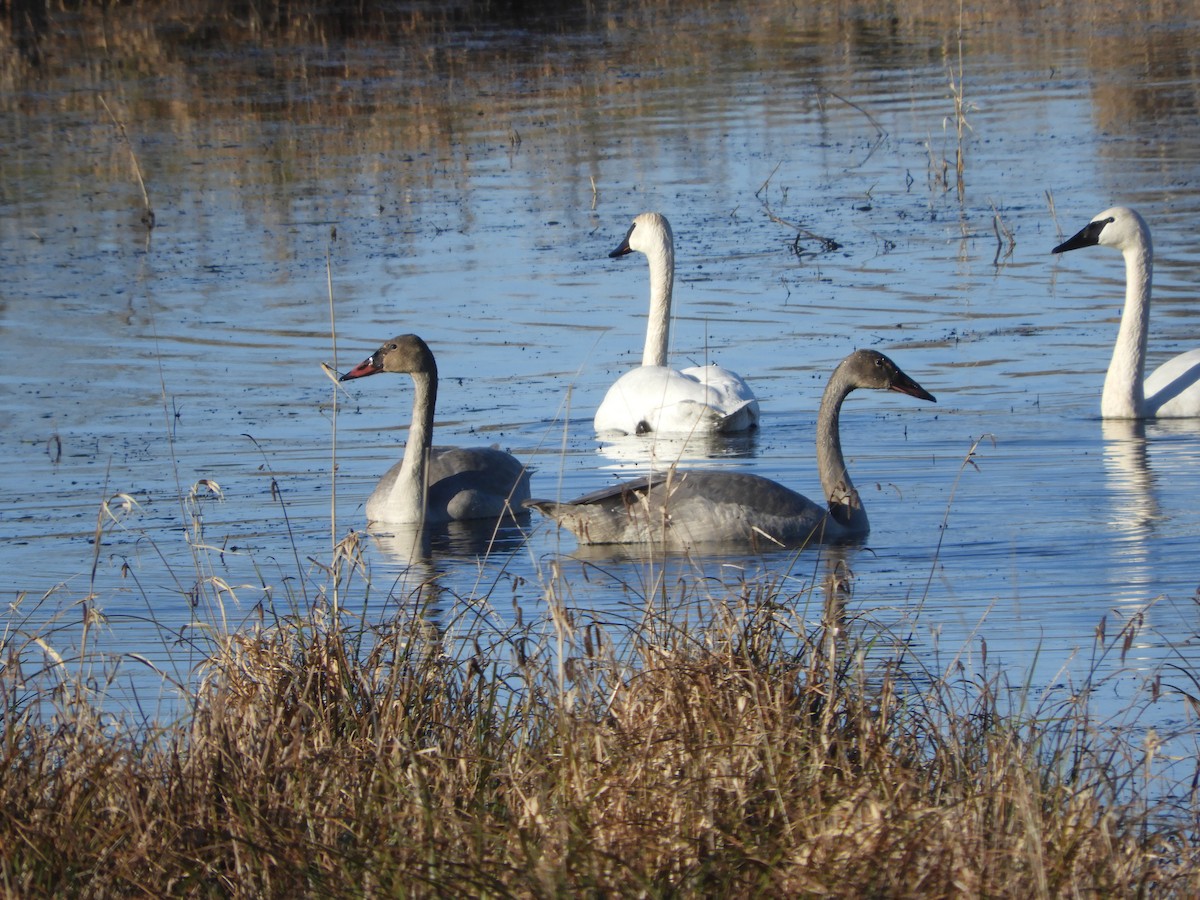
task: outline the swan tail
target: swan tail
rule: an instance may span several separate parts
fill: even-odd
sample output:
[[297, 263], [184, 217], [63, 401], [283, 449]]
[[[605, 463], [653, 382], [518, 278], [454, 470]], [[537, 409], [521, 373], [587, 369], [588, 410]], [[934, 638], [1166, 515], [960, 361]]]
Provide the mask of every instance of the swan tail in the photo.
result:
[[759, 420], [759, 406], [757, 400], [751, 399], [745, 401], [721, 415], [716, 422], [716, 430], [722, 432], [738, 432], [751, 430], [757, 428]]
[[530, 498], [522, 501], [521, 506], [526, 509], [533, 509], [551, 518], [561, 515], [562, 507], [566, 505], [555, 501], [537, 498]]
[[581, 544], [595, 544], [612, 543], [613, 539], [605, 525], [606, 516], [600, 511], [594, 508], [573, 503], [532, 498], [523, 502], [522, 506], [536, 511], [572, 533]]

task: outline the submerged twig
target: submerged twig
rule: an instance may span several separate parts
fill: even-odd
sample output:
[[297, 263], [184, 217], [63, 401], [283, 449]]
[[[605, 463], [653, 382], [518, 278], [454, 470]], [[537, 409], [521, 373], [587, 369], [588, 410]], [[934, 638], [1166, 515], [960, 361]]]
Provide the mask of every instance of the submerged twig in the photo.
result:
[[793, 229], [798, 233], [792, 244], [793, 252], [798, 256], [805, 250], [800, 245], [801, 238], [805, 238], [819, 242], [823, 252], [831, 252], [840, 249], [842, 245], [834, 239], [823, 236], [779, 216], [772, 210], [768, 201], [765, 197], [765, 192], [771, 180], [780, 166], [780, 162], [755, 193], [764, 211], [770, 220]]
[[976, 461], [979, 447], [985, 440], [989, 440], [994, 448], [997, 440], [994, 434], [985, 433], [973, 441], [961, 463], [952, 485], [940, 529], [924, 591], [919, 604], [923, 605], [928, 596], [940, 556], [942, 546], [948, 526], [951, 509], [963, 474], [969, 467], [979, 472], [979, 467]]
[[1002, 252], [1006, 260], [1011, 257], [1015, 249], [1015, 237], [1012, 231], [1004, 222], [999, 211], [993, 202], [992, 206], [993, 216], [993, 227], [997, 240], [997, 247], [993, 262], [994, 266], [999, 264]]
[[1057, 217], [1056, 206], [1052, 190], [1046, 189], [1045, 194], [1051, 219], [1054, 221], [1058, 243], [1062, 241], [1064, 237], [1064, 233]]
[[886, 140], [889, 134], [883, 127], [865, 108], [827, 88], [820, 88], [818, 93], [830, 96], [862, 114], [876, 131], [876, 136], [867, 153], [857, 164], [855, 168], [863, 166]]
[[144, 206], [141, 221], [146, 227], [148, 231], [152, 230], [155, 224], [155, 216], [149, 200], [148, 193], [137, 157], [124, 125], [114, 114], [105, 100], [103, 95], [99, 93], [98, 98], [101, 104], [109, 115], [122, 141], [128, 149], [138, 183], [142, 193]]

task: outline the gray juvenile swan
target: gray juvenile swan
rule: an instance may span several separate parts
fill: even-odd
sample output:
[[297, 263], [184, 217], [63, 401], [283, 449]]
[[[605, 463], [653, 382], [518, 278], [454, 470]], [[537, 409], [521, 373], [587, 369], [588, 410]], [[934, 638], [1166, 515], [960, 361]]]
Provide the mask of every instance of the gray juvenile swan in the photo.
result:
[[650, 275], [650, 307], [642, 365], [623, 374], [608, 390], [594, 417], [594, 428], [598, 433], [617, 432], [628, 434], [715, 432], [738, 432], [755, 428], [759, 420], [759, 405], [751, 389], [739, 375], [716, 365], [696, 366], [677, 371], [667, 365], [674, 268], [673, 232], [666, 218], [657, 212], [638, 214], [625, 238], [609, 256], [615, 258], [637, 251], [647, 256]]
[[1126, 270], [1126, 300], [1117, 337], [1102, 393], [1101, 414], [1103, 418], [1155, 419], [1200, 417], [1200, 349], [1194, 349], [1174, 357], [1157, 368], [1148, 378], [1144, 377], [1151, 297], [1153, 254], [1150, 231], [1145, 221], [1134, 209], [1114, 207], [1103, 211], [1075, 235], [1051, 250], [1056, 253], [1097, 245], [1115, 248], [1123, 253]]
[[375, 353], [341, 377], [341, 382], [386, 372], [410, 374], [414, 385], [413, 414], [403, 458], [383, 476], [365, 505], [368, 521], [392, 524], [442, 524], [453, 521], [494, 518], [523, 513], [522, 503], [530, 497], [528, 470], [514, 456], [495, 448], [431, 448], [438, 379], [434, 356], [424, 341], [414, 334], [404, 334], [387, 341]]
[[670, 549], [712, 543], [741, 543], [794, 546], [813, 541], [834, 541], [865, 537], [869, 530], [868, 516], [846, 470], [839, 434], [839, 412], [846, 395], [857, 388], [896, 391], [932, 402], [936, 399], [881, 353], [861, 349], [846, 357], [833, 372], [822, 398], [817, 425], [817, 461], [828, 506], [823, 506], [772, 480], [746, 473], [707, 470], [673, 471], [621, 483], [568, 502], [533, 499], [525, 503], [573, 532], [581, 544], [658, 544]]

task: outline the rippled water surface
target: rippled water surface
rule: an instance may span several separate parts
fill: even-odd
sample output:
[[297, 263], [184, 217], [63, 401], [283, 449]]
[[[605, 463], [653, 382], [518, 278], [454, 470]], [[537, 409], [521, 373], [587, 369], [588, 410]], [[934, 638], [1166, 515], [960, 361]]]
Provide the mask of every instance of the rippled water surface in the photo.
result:
[[[1122, 260], [1103, 248], [1051, 257], [1050, 248], [1114, 202], [1137, 206], [1155, 229], [1156, 259], [1150, 364], [1196, 344], [1199, 87], [1192, 64], [1200, 22], [1047, 21], [1032, 35], [1017, 16], [969, 14], [959, 57], [957, 17], [806, 16], [785, 3], [709, 6], [672, 20], [620, 7], [553, 20], [472, 22], [413, 37], [394, 22], [360, 28], [318, 23], [279, 43], [117, 28], [107, 49], [87, 42], [86, 23], [56, 22], [66, 54], [5, 73], [0, 162], [0, 328], [3, 489], [0, 529], [7, 627], [37, 631], [69, 658], [83, 608], [105, 613], [100, 646], [185, 673], [197, 661], [169, 635], [314, 603], [334, 542], [364, 528], [363, 500], [402, 450], [412, 390], [400, 377], [351, 382], [337, 392], [321, 363], [345, 371], [393, 334], [414, 330], [431, 344], [441, 369], [437, 440], [499, 444], [533, 464], [535, 495], [573, 497], [645, 468], [645, 443], [598, 445], [590, 419], [608, 383], [640, 359], [648, 291], [644, 258], [608, 259], [635, 213], [659, 209], [673, 221], [678, 262], [672, 342], [675, 362], [716, 360], [748, 377], [763, 403], [758, 435], [701, 449], [699, 464], [742, 467], [815, 495], [814, 414], [827, 373], [854, 347], [882, 349], [939, 399], [932, 405], [897, 395], [853, 394], [841, 418], [846, 448], [874, 526], [866, 545], [828, 553], [718, 554], [653, 562], [577, 550], [573, 539], [538, 520], [484, 562], [469, 534], [445, 537], [430, 564], [456, 593], [492, 589], [500, 614], [545, 612], [541, 585], [555, 560], [570, 574], [573, 606], [607, 621], [637, 618], [639, 591], [656, 578], [776, 579], [800, 592], [837, 562], [852, 572], [851, 610], [894, 627], [936, 669], [960, 655], [971, 667], [1001, 666], [1036, 688], [1082, 683], [1097, 664], [1109, 681], [1101, 709], [1121, 710], [1164, 665], [1171, 687], [1196, 688], [1200, 423], [1113, 424], [1098, 420], [1100, 389], [1121, 310]], [[384, 537], [363, 542], [380, 614], [427, 575]], [[1190, 727], [1187, 706], [1169, 689], [1153, 708], [1163, 732]], [[1128, 622], [1138, 625], [1125, 654], [1094, 660], [1098, 628], [1110, 639]], [[147, 685], [148, 669], [129, 663], [120, 682]], [[963, 190], [955, 174], [962, 111]], [[139, 172], [155, 219], [147, 231]]]

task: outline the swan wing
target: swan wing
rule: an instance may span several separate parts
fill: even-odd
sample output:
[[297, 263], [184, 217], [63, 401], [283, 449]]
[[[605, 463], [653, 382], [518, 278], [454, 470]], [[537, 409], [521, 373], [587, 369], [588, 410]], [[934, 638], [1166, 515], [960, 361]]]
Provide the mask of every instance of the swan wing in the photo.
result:
[[429, 486], [427, 498], [426, 522], [432, 522], [494, 518], [523, 512], [523, 502], [530, 497], [529, 470], [512, 455], [493, 447], [437, 448], [431, 450], [428, 473]]
[[574, 533], [581, 545], [645, 543], [681, 548], [710, 544], [758, 545], [764, 548], [791, 546], [826, 538], [822, 526], [828, 522], [826, 511], [813, 501], [771, 480], [747, 473], [708, 471], [690, 471], [658, 474], [617, 484], [569, 502], [531, 500], [527, 504]]
[[[431, 448], [427, 472], [428, 486], [424, 518], [425, 524], [444, 524], [452, 521], [496, 518], [524, 513], [522, 502], [530, 497], [529, 469], [513, 456], [495, 447], [476, 448]], [[369, 522], [387, 524], [410, 524], [421, 520], [421, 511], [397, 505], [393, 494], [403, 466], [403, 459], [393, 465], [381, 478], [365, 505]]]
[[723, 419], [718, 430], [728, 432], [748, 430], [757, 427], [759, 420], [759, 403], [752, 389], [739, 374], [715, 364], [685, 368], [681, 371], [681, 375], [695, 380], [707, 389], [710, 406], [722, 412]]
[[1145, 383], [1145, 404], [1148, 414], [1161, 418], [1177, 418], [1200, 417], [1200, 348], [1179, 355], [1167, 361], [1149, 375]]

